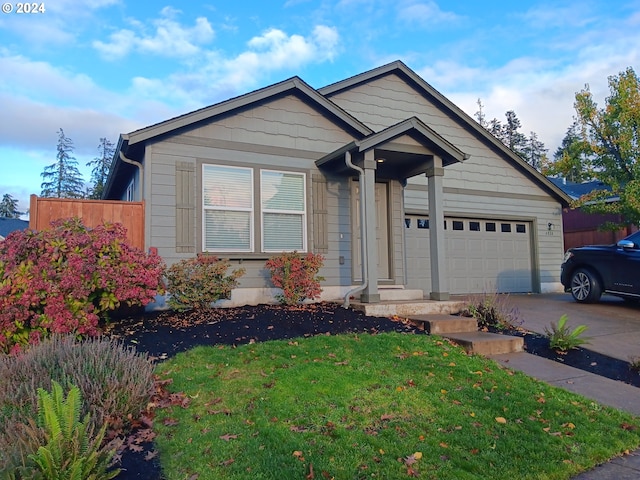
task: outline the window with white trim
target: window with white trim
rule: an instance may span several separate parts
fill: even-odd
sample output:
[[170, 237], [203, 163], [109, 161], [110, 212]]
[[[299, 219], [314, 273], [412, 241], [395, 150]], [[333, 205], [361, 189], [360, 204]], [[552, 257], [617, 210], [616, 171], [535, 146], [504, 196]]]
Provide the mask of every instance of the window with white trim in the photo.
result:
[[261, 212], [262, 234], [262, 252], [301, 251], [306, 251], [306, 215], [305, 174], [299, 173], [269, 170], [261, 170]]
[[215, 252], [252, 252], [254, 247], [253, 214], [254, 207], [253, 186], [253, 170], [249, 168], [214, 165], [203, 165], [203, 250]]
[[[306, 251], [307, 247], [306, 190], [306, 177], [304, 173], [263, 169], [255, 172], [253, 168], [205, 164], [203, 168], [202, 184], [203, 192], [203, 250], [211, 252], [254, 252], [259, 248], [259, 252]], [[259, 223], [259, 233], [254, 226], [254, 217]], [[254, 195], [254, 188], [257, 184], [259, 194]], [[257, 182], [254, 181], [254, 175], [258, 175]]]

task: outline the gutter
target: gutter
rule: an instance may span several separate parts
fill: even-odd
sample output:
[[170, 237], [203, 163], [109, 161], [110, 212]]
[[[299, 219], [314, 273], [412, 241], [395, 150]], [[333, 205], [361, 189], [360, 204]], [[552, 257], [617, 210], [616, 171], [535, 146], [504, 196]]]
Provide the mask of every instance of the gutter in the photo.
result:
[[355, 294], [360, 292], [367, 288], [368, 284], [368, 271], [367, 262], [363, 259], [367, 251], [367, 239], [365, 233], [365, 223], [366, 219], [365, 214], [365, 190], [363, 187], [362, 177], [364, 174], [364, 170], [352, 163], [351, 154], [348, 150], [345, 154], [345, 162], [346, 166], [354, 170], [358, 173], [360, 202], [360, 218], [362, 261], [362, 284], [354, 288], [347, 292], [344, 298], [343, 308], [349, 308], [350, 304], [350, 297]]
[[138, 168], [140, 176], [140, 201], [143, 201], [144, 197], [143, 192], [144, 194], [144, 188], [143, 175], [144, 171], [141, 163], [130, 159], [125, 156], [122, 151], [119, 151], [119, 155], [120, 159], [124, 162], [135, 166]]

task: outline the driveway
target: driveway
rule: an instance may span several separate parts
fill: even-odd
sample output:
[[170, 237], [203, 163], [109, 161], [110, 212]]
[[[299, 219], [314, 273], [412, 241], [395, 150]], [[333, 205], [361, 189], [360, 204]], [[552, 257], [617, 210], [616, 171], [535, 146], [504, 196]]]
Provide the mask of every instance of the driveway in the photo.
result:
[[545, 327], [549, 328], [552, 321], [557, 322], [561, 315], [567, 314], [568, 318], [567, 324], [572, 328], [578, 325], [587, 325], [588, 329], [584, 334], [590, 338], [590, 343], [584, 346], [591, 350], [626, 361], [633, 357], [640, 357], [640, 305], [626, 302], [618, 298], [603, 294], [601, 301], [596, 304], [580, 304], [574, 301], [570, 294], [552, 294], [510, 295], [508, 304], [517, 309], [518, 317], [522, 322], [521, 326], [527, 330], [544, 334]]

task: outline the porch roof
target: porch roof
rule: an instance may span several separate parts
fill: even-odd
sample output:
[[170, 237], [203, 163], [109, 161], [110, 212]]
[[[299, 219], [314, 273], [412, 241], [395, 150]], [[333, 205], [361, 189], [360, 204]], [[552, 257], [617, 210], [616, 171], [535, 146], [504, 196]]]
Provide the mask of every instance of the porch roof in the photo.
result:
[[[344, 157], [346, 152], [350, 152], [356, 164], [362, 162], [364, 152], [374, 149], [377, 163], [376, 169], [378, 177], [402, 180], [422, 173], [426, 173], [428, 168], [433, 165], [432, 160], [434, 155], [441, 157], [443, 167], [468, 159], [469, 155], [463, 152], [434, 131], [416, 117], [412, 117], [379, 132], [373, 133], [360, 140], [355, 140], [332, 152], [316, 161], [316, 167], [338, 173], [346, 173], [352, 170], [345, 164]], [[419, 145], [403, 143], [397, 140], [406, 135], [416, 141]]]

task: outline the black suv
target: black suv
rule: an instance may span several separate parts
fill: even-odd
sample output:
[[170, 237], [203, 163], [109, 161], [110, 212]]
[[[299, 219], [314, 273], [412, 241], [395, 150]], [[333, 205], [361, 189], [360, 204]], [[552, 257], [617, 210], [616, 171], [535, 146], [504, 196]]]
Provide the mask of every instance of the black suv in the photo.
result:
[[617, 244], [597, 246], [586, 246], [569, 249], [566, 253], [561, 269], [561, 280], [566, 292], [571, 292], [573, 297], [577, 302], [586, 303], [598, 302], [603, 292], [625, 298], [640, 300], [640, 231], [620, 240]]

